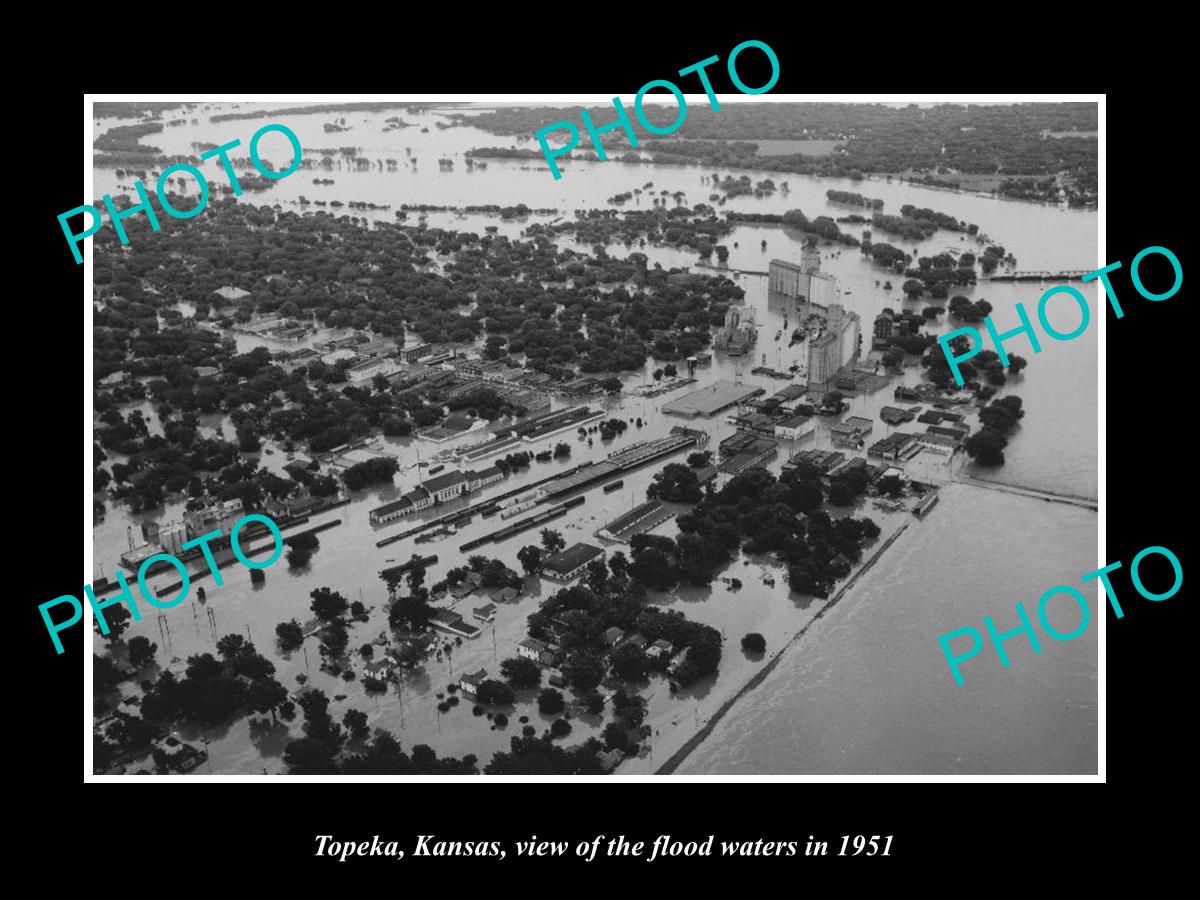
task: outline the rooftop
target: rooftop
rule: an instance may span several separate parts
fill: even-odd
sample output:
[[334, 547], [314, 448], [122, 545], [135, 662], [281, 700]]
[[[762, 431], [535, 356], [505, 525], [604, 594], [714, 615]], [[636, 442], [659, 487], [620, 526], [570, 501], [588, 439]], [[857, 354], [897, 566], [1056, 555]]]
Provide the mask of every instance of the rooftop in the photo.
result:
[[691, 417], [703, 415], [708, 417], [730, 406], [763, 392], [762, 388], [722, 380], [695, 391], [690, 392], [662, 406], [663, 413], [673, 413]]
[[550, 557], [542, 565], [543, 571], [549, 571], [554, 574], [566, 574], [575, 570], [597, 558], [601, 558], [606, 554], [603, 549], [584, 543], [577, 543]]

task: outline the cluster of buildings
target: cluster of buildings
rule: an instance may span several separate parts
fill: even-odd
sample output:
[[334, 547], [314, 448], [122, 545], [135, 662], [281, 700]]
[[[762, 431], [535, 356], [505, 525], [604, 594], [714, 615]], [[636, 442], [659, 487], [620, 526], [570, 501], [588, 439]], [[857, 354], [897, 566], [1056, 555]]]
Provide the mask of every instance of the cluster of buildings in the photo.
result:
[[128, 526], [129, 550], [121, 555], [120, 560], [125, 567], [135, 570], [149, 557], [165, 552], [183, 560], [194, 558], [203, 552], [198, 546], [184, 551], [182, 544], [213, 531], [219, 531], [220, 537], [207, 543], [215, 549], [229, 544], [231, 528], [246, 514], [241, 499], [230, 499], [185, 512], [182, 520], [163, 524], [148, 519], [141, 523], [142, 545], [134, 545], [132, 526]]
[[823, 320], [816, 335], [808, 337], [808, 382], [815, 385], [831, 384], [843, 369], [852, 368], [858, 359], [861, 339], [860, 317], [856, 313], [848, 311], [838, 302], [838, 283], [835, 277], [821, 271], [820, 254], [814, 241], [810, 241], [802, 248], [800, 264], [778, 259], [770, 261], [768, 273], [768, 309], [785, 315], [785, 327], [788, 316], [811, 324], [813, 319]]
[[848, 457], [841, 451], [809, 449], [793, 455], [782, 467], [785, 472], [792, 471], [802, 465], [810, 466], [820, 472], [824, 481], [830, 483], [840, 476], [856, 469], [864, 469], [872, 483], [886, 476], [903, 476], [903, 469], [886, 463], [873, 465], [868, 459], [861, 457]]
[[463, 494], [473, 492], [503, 479], [503, 474], [499, 468], [492, 466], [479, 471], [447, 471], [425, 481], [396, 500], [371, 510], [369, 514], [370, 523], [376, 525], [397, 519], [450, 500]]
[[857, 361], [860, 347], [860, 317], [855, 313], [846, 311], [840, 303], [831, 303], [827, 310], [824, 327], [816, 337], [810, 338], [807, 376], [810, 384], [821, 385], [832, 383], [843, 369], [852, 368]]
[[721, 441], [718, 446], [718, 454], [719, 458], [718, 471], [725, 474], [735, 475], [754, 467], [764, 466], [778, 454], [778, 443], [773, 439], [748, 431], [738, 431], [733, 435]]
[[746, 305], [734, 305], [727, 308], [724, 324], [714, 337], [713, 344], [716, 349], [725, 351], [732, 356], [745, 355], [757, 340], [757, 331], [754, 308]]
[[872, 345], [873, 349], [886, 349], [892, 345], [892, 340], [897, 337], [913, 336], [919, 334], [924, 321], [922, 317], [912, 313], [904, 313], [898, 314], [890, 308], [884, 308], [873, 322], [873, 338]]
[[810, 311], [811, 306], [826, 308], [835, 303], [838, 295], [837, 278], [820, 270], [820, 255], [815, 242], [809, 242], [802, 248], [800, 264], [779, 260], [772, 260], [769, 265], [768, 278], [768, 309], [797, 318]]

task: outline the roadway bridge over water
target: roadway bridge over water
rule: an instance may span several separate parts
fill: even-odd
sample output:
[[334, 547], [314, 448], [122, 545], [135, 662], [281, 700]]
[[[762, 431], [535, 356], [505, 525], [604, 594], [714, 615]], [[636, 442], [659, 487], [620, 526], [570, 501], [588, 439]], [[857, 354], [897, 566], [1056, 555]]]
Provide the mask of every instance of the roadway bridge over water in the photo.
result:
[[1016, 281], [1067, 281], [1082, 280], [1083, 276], [1090, 273], [1085, 270], [1066, 270], [1055, 273], [1043, 270], [1034, 271], [1016, 271], [1011, 273], [994, 275], [987, 280], [999, 282]]
[[1098, 511], [1098, 503], [1095, 499], [1081, 496], [1047, 491], [979, 479], [957, 472], [952, 477], [953, 481], [982, 488], [1021, 495], [1050, 502], [1058, 502], [1090, 509], [1094, 511]]

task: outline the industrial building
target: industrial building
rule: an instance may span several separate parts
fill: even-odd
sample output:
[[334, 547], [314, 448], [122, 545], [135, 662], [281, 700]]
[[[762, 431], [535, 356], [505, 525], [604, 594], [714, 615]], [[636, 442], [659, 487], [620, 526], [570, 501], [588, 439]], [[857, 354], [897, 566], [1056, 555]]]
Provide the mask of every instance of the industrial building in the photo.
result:
[[664, 413], [680, 415], [689, 418], [701, 416], [712, 416], [751, 398], [765, 393], [763, 388], [744, 385], [722, 380], [692, 392], [663, 405], [662, 409]]

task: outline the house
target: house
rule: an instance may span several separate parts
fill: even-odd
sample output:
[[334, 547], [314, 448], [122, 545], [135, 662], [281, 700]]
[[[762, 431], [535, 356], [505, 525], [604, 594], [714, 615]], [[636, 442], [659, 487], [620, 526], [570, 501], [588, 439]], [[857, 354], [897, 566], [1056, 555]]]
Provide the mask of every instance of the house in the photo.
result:
[[529, 638], [520, 642], [517, 649], [519, 657], [538, 662], [540, 655], [549, 646], [544, 642], [533, 638]]
[[774, 437], [785, 440], [798, 440], [815, 432], [815, 421], [806, 415], [796, 414], [776, 423], [774, 427]]
[[605, 550], [585, 543], [577, 543], [548, 558], [542, 564], [542, 577], [561, 583], [568, 583], [579, 577], [593, 560], [605, 558]]
[[604, 634], [605, 641], [610, 647], [614, 647], [624, 638], [625, 634], [623, 630], [615, 626], [606, 630]]
[[505, 587], [494, 591], [491, 595], [493, 600], [497, 603], [506, 603], [513, 602], [520, 595], [520, 591], [516, 588], [512, 587]]
[[775, 433], [775, 418], [764, 413], [748, 412], [732, 416], [727, 420], [729, 424], [733, 424], [738, 431], [755, 433], [769, 436]]
[[909, 458], [921, 449], [916, 443], [916, 435], [900, 432], [896, 432], [872, 444], [867, 450], [868, 456], [875, 457], [890, 461]]
[[826, 451], [811, 449], [795, 454], [783, 466], [784, 471], [794, 470], [801, 465], [811, 466], [822, 474], [827, 474], [842, 464], [846, 459], [845, 454], [838, 451]]
[[544, 667], [552, 667], [556, 665], [560, 656], [560, 651], [548, 648], [541, 651], [538, 656], [537, 662]]
[[777, 402], [780, 408], [790, 413], [795, 413], [798, 406], [803, 404], [804, 399], [807, 394], [807, 387], [795, 384], [791, 384], [776, 392], [770, 399]]
[[435, 637], [426, 633], [415, 636], [409, 639], [408, 643], [414, 647], [419, 652], [423, 653], [427, 652], [433, 648], [437, 641]]
[[463, 693], [474, 697], [478, 688], [487, 678], [487, 673], [485, 669], [481, 668], [473, 672], [464, 674], [460, 680], [459, 684], [459, 688]]
[[907, 410], [895, 407], [885, 406], [880, 409], [880, 419], [889, 425], [896, 426], [911, 421], [914, 417], [913, 413]]
[[459, 614], [447, 609], [437, 609], [430, 618], [430, 624], [439, 631], [469, 638], [476, 638], [480, 633], [480, 629], [472, 624], [465, 622]]
[[490, 602], [482, 606], [474, 608], [472, 612], [474, 618], [479, 621], [486, 622], [490, 622], [494, 621], [497, 608], [495, 604]]
[[941, 455], [949, 456], [953, 454], [959, 445], [959, 439], [943, 435], [926, 433], [916, 435], [916, 443], [923, 449]]
[[642, 635], [638, 633], [634, 633], [629, 636], [626, 642], [644, 651], [648, 645], [647, 639]]
[[936, 434], [959, 439], [965, 438], [970, 432], [969, 426], [962, 424], [948, 424], [946, 425], [931, 425], [926, 428], [926, 433], [931, 434]]
[[831, 434], [834, 446], [839, 447], [857, 447], [861, 445], [866, 435], [870, 434], [873, 429], [873, 424], [871, 420], [860, 417], [851, 417], [831, 428]]
[[365, 677], [378, 681], [382, 681], [390, 678], [394, 670], [394, 663], [392, 659], [386, 657], [366, 663], [364, 669]]
[[320, 358], [320, 361], [328, 366], [334, 365], [341, 361], [355, 358], [357, 354], [352, 350], [344, 348], [340, 348], [323, 354]]
[[609, 750], [597, 754], [597, 758], [604, 773], [610, 773], [622, 762], [625, 757], [624, 752], [618, 749]]
[[647, 656], [658, 659], [663, 656], [671, 656], [673, 652], [673, 647], [671, 643], [663, 639], [658, 639], [646, 649]]
[[460, 600], [474, 592], [476, 587], [470, 579], [464, 579], [461, 583], [455, 586], [450, 589], [450, 595], [456, 600]]

